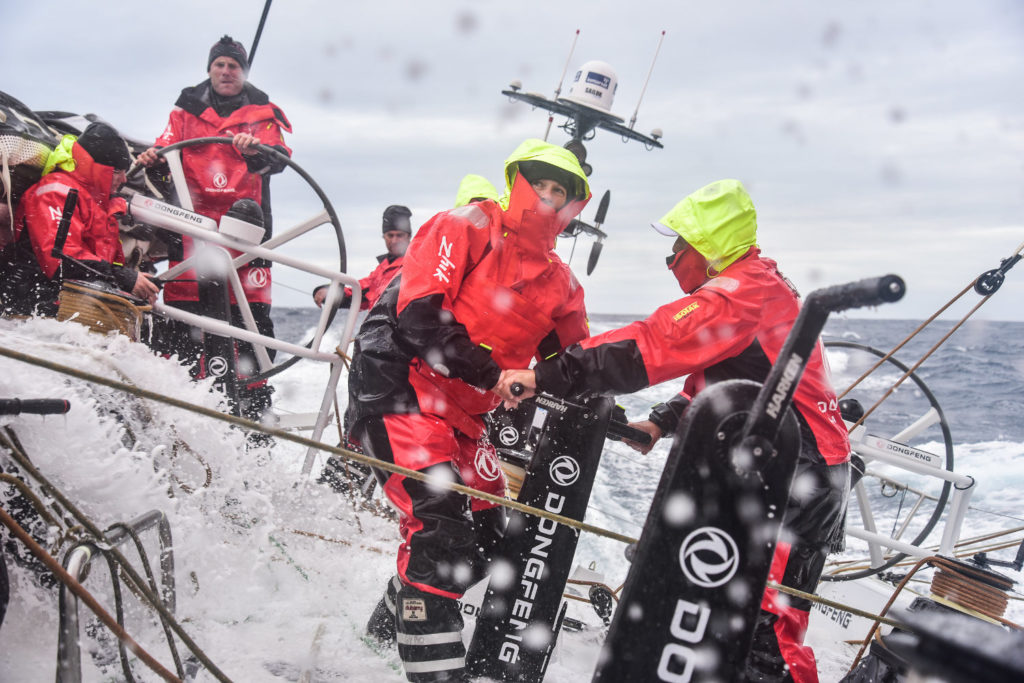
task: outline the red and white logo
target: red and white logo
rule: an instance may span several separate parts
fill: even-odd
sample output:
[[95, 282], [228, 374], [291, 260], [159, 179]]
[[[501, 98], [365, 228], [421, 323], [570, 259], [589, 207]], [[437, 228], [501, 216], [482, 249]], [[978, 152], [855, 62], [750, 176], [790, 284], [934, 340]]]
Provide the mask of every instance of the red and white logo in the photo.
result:
[[268, 269], [264, 268], [253, 268], [248, 273], [247, 280], [251, 288], [260, 289], [267, 286], [269, 279]]
[[487, 481], [493, 481], [497, 480], [501, 472], [498, 460], [493, 450], [489, 448], [479, 448], [476, 453], [474, 465], [476, 470], [480, 477]]
[[227, 176], [223, 172], [219, 172], [214, 175], [213, 180], [214, 186], [219, 189], [224, 189], [227, 185]]

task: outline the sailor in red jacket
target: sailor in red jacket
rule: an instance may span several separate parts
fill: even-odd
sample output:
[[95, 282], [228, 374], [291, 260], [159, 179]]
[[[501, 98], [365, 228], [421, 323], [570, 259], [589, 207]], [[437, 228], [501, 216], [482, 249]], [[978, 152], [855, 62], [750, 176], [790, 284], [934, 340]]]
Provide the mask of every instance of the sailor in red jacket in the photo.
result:
[[[723, 180], [704, 187], [683, 200], [654, 227], [677, 238], [667, 264], [687, 296], [659, 308], [648, 318], [585, 340], [553, 359], [538, 363], [533, 370], [504, 371], [496, 391], [509, 401], [519, 401], [539, 391], [565, 397], [588, 391], [607, 394], [629, 393], [671, 379], [688, 375], [683, 394], [653, 408], [648, 420], [631, 425], [651, 434], [653, 441], [673, 432], [691, 397], [710, 383], [732, 379], [764, 381], [799, 313], [798, 294], [772, 260], [762, 257], [756, 243], [756, 213], [749, 197], [739, 181]], [[820, 344], [807, 364], [793, 401], [801, 429], [802, 445], [790, 501], [769, 579], [808, 592], [814, 591], [830, 548], [842, 542], [842, 525], [849, 483], [849, 444]], [[779, 597], [777, 590], [765, 590], [745, 679], [753, 681], [817, 681], [813, 651], [802, 644], [811, 604], [803, 599]], [[528, 389], [520, 396], [511, 395], [510, 386], [517, 381]], [[644, 453], [651, 448], [633, 445]]]
[[[369, 310], [380, 297], [384, 289], [394, 276], [400, 271], [412, 234], [410, 218], [412, 214], [407, 207], [400, 205], [389, 205], [382, 214], [382, 233], [387, 252], [377, 257], [378, 265], [370, 274], [359, 280], [362, 292], [359, 310]], [[321, 285], [313, 290], [313, 298], [318, 307], [322, 307], [327, 293], [328, 285]], [[338, 307], [347, 308], [351, 301], [351, 291], [347, 287]]]
[[[588, 336], [582, 287], [553, 250], [556, 237], [589, 200], [589, 186], [576, 158], [566, 150], [538, 140], [526, 140], [506, 162], [507, 193], [501, 203], [488, 200], [439, 213], [417, 230], [402, 269], [370, 311], [357, 336], [349, 381], [348, 434], [378, 460], [410, 468], [441, 480], [461, 483], [504, 496], [505, 480], [481, 418], [501, 401], [490, 389], [497, 382], [502, 368], [524, 367], [533, 358], [544, 358]], [[499, 540], [504, 528], [503, 508], [429, 483], [377, 471], [378, 481], [400, 514], [401, 543], [397, 563], [398, 575], [371, 619], [370, 632], [387, 638], [397, 627], [399, 652], [410, 681], [454, 680], [463, 672], [465, 651], [461, 638], [462, 620], [456, 600], [478, 576], [484, 553]], [[398, 606], [395, 620], [386, 602]]]
[[[67, 134], [49, 156], [41, 179], [24, 193], [15, 212], [14, 239], [5, 249], [0, 264], [4, 309], [11, 313], [27, 315], [37, 311], [45, 315], [55, 315], [62, 279], [103, 280], [139, 298], [154, 301], [158, 290], [148, 275], [123, 265], [118, 218], [126, 212], [125, 200], [112, 195], [125, 183], [125, 173], [130, 164], [127, 145], [112, 127], [102, 122], [93, 122], [78, 137]], [[66, 200], [71, 189], [77, 190], [78, 198], [63, 248], [64, 260], [52, 253]]]
[[[268, 176], [284, 169], [284, 162], [258, 151], [257, 144], [269, 146], [286, 155], [292, 152], [284, 143], [283, 131], [291, 132], [291, 126], [281, 109], [270, 101], [266, 94], [247, 82], [248, 62], [244, 46], [225, 35], [210, 49], [207, 67], [209, 78], [200, 84], [182, 90], [165, 129], [153, 147], [139, 155], [139, 161], [149, 167], [159, 162], [156, 149], [184, 140], [205, 137], [231, 137], [232, 144], [210, 144], [188, 147], [182, 151], [182, 162], [194, 210], [217, 221], [240, 199], [253, 199], [263, 208], [264, 242], [273, 235]], [[270, 262], [257, 258], [237, 271], [261, 335], [273, 336], [274, 329], [270, 314], [272, 284]], [[195, 366], [197, 374], [204, 374], [199, 362], [203, 348], [187, 325], [169, 321], [170, 350]], [[164, 302], [195, 313], [200, 312], [194, 272], [190, 270], [164, 287]], [[269, 388], [264, 384], [248, 387], [248, 395], [243, 395], [244, 414], [256, 420], [270, 404]], [[179, 242], [172, 236], [170, 264], [175, 265], [191, 255], [193, 250], [192, 239], [183, 235]], [[239, 375], [254, 374], [256, 358], [248, 344], [239, 344]], [[241, 314], [236, 310], [234, 324], [241, 325]]]

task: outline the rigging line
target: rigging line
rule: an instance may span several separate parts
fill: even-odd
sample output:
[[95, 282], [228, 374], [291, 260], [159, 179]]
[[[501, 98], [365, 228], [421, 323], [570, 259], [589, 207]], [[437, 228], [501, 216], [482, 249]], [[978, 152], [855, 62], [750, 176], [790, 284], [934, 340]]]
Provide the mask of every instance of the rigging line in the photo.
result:
[[46, 565], [48, 569], [64, 583], [104, 624], [123, 643], [151, 669], [167, 681], [182, 683], [180, 679], [164, 667], [135, 641], [96, 600], [83, 586], [79, 583], [48, 553], [35, 542], [36, 541], [0, 506], [0, 521]]
[[559, 515], [555, 514], [463, 485], [447, 481], [443, 482], [414, 470], [378, 460], [372, 457], [340, 447], [336, 447], [256, 422], [124, 383], [0, 346], [0, 355], [43, 368], [175, 407], [252, 431], [258, 431], [280, 439], [341, 456], [374, 467], [470, 496], [583, 531], [629, 544], [636, 543], [638, 539]]
[[[138, 591], [147, 598], [149, 605], [167, 619], [174, 631], [196, 657], [217, 680], [230, 683], [230, 679], [211, 661], [182, 627], [166, 607], [160, 597], [152, 593], [142, 578], [126, 558], [107, 538], [104, 532], [87, 517], [55, 486], [38, 470], [25, 453], [14, 431], [8, 425], [0, 434], [0, 444], [9, 450], [11, 455], [24, 471], [41, 484], [46, 495], [53, 498], [75, 518], [92, 537], [101, 541], [109, 548], [109, 555], [116, 558], [122, 570], [135, 584]], [[125, 387], [131, 386], [107, 380], [107, 382]], [[0, 346], [0, 355], [10, 351]]]
[[962, 327], [973, 314], [990, 299], [992, 295], [988, 295], [980, 300], [977, 304], [912, 366], [904, 373], [902, 377], [893, 384], [885, 393], [855, 424], [850, 427], [851, 432], [857, 427], [862, 425], [869, 416], [913, 373], [943, 344], [958, 330]]
[[977, 281], [977, 278], [922, 323], [897, 345], [871, 367], [849, 385], [837, 398], [837, 400], [844, 397], [861, 382], [871, 374], [890, 358], [954, 303], [972, 289]]
[[1004, 517], [1010, 519], [1021, 522], [1024, 522], [1024, 518], [1004, 513], [1002, 513], [978, 507], [973, 505], [969, 505], [968, 509], [996, 516]]
[[904, 624], [881, 615], [876, 614], [817, 595], [786, 586], [770, 580], [765, 583], [766, 588], [771, 588], [790, 595], [847, 612], [882, 624], [906, 630], [912, 630]]

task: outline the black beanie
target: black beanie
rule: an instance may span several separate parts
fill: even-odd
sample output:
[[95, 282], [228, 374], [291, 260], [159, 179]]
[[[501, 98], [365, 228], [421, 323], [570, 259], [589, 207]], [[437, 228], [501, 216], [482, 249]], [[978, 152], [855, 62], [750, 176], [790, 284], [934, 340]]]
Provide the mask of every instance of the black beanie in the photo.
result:
[[248, 72], [248, 68], [247, 52], [242, 44], [233, 40], [229, 35], [224, 35], [220, 40], [211, 47], [208, 58], [207, 71], [209, 71], [210, 67], [215, 59], [222, 56], [226, 56], [234, 59], [241, 67], [243, 71]]
[[110, 125], [100, 122], [92, 122], [77, 139], [78, 144], [89, 154], [96, 163], [113, 167], [119, 170], [127, 170], [131, 163], [126, 144], [116, 131]]
[[412, 215], [410, 210], [406, 207], [401, 205], [391, 205], [386, 208], [383, 214], [382, 229], [382, 234], [392, 230], [397, 230], [405, 232], [411, 235], [412, 231], [409, 219]]
[[567, 193], [567, 200], [572, 201], [586, 198], [582, 180], [575, 174], [567, 170], [546, 162], [538, 160], [523, 160], [518, 163], [518, 171], [530, 184], [543, 179], [554, 180], [563, 186]]

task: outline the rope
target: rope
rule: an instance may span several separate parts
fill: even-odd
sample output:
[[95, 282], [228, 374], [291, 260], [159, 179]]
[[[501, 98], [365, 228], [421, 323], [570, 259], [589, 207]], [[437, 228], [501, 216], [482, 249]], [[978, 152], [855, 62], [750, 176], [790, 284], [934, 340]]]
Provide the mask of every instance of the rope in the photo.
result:
[[151, 310], [151, 306], [136, 306], [122, 296], [85, 287], [70, 281], [63, 281], [57, 318], [62, 321], [74, 320], [96, 332], [105, 333], [111, 331], [117, 331], [134, 341], [138, 341], [142, 313]]
[[48, 569], [64, 583], [104, 624], [123, 644], [137, 656], [152, 670], [165, 680], [174, 683], [183, 683], [180, 679], [165, 668], [137, 643], [103, 608], [83, 586], [79, 583], [23, 529], [4, 509], [0, 506], [0, 521], [46, 565]]
[[[0, 436], [0, 444], [9, 449], [13, 458], [24, 470], [42, 485], [44, 493], [58, 501], [94, 538], [106, 545], [110, 556], [117, 560], [122, 570], [131, 580], [139, 592], [144, 595], [149, 605], [167, 620], [173, 630], [206, 668], [208, 672], [220, 681], [230, 683], [230, 679], [211, 661], [179, 624], [157, 595], [153, 593], [123, 555], [109, 541], [103, 532], [72, 504], [70, 500], [41, 473], [28, 458], [24, 451], [15, 445], [17, 440], [12, 429], [6, 426]], [[0, 355], [4, 354], [7, 350], [0, 347]]]
[[426, 476], [420, 472], [378, 460], [372, 457], [340, 447], [335, 447], [246, 419], [110, 379], [0, 346], [0, 355], [29, 364], [178, 408], [247, 429], [261, 432], [282, 440], [341, 456], [373, 467], [451, 490], [573, 528], [627, 544], [636, 543], [637, 539], [497, 496], [462, 485]]
[[[953, 334], [983, 305], [995, 294], [994, 290], [991, 294], [985, 296], [945, 335], [930, 349], [901, 377], [892, 386], [855, 424], [850, 427], [850, 431], [863, 424], [870, 415]], [[841, 399], [891, 357], [894, 353], [900, 349], [937, 318], [942, 313], [969, 291], [974, 288], [982, 276], [975, 279], [912, 332], [908, 336], [845, 389], [836, 399]], [[1017, 247], [1011, 258], [1018, 256], [1024, 249], [1024, 242]]]

